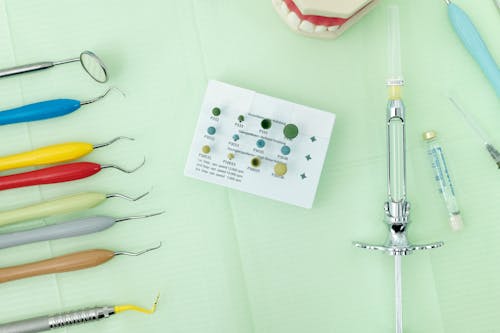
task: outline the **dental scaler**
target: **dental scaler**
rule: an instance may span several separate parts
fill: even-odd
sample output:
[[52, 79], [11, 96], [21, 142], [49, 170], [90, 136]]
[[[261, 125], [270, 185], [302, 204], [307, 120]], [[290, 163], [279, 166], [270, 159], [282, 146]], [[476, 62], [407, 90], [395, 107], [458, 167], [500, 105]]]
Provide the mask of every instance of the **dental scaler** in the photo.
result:
[[49, 274], [61, 273], [81, 270], [98, 266], [107, 262], [115, 257], [120, 255], [133, 256], [140, 256], [148, 252], [156, 250], [160, 248], [162, 244], [160, 241], [159, 245], [137, 252], [121, 251], [113, 251], [105, 249], [97, 249], [75, 252], [57, 257], [10, 267], [4, 267], [0, 268], [0, 283]]
[[81, 101], [73, 99], [57, 99], [34, 103], [11, 109], [0, 112], [0, 125], [6, 125], [18, 123], [42, 120], [63, 116], [71, 113], [77, 110], [82, 106], [94, 103], [106, 97], [110, 91], [114, 89], [119, 90], [113, 87], [108, 89], [105, 93], [97, 97], [85, 101]]
[[124, 136], [118, 136], [107, 142], [99, 144], [92, 144], [85, 142], [71, 142], [52, 145], [43, 147], [30, 151], [7, 156], [0, 157], [0, 171], [4, 171], [12, 169], [34, 166], [38, 166], [58, 163], [70, 161], [78, 159], [92, 152], [93, 150], [108, 146], [119, 140], [135, 140], [132, 138]]
[[77, 194], [69, 195], [60, 197], [30, 205], [0, 212], [0, 228], [4, 226], [25, 221], [44, 218], [50, 216], [71, 213], [95, 207], [107, 200], [111, 198], [119, 198], [134, 202], [149, 194], [149, 192], [146, 192], [139, 196], [133, 197], [118, 193], [108, 193], [110, 194], [95, 192], [83, 192]]
[[407, 227], [409, 223], [410, 204], [407, 200], [406, 185], [406, 157], [405, 108], [401, 96], [401, 92], [404, 82], [401, 70], [399, 26], [399, 8], [392, 5], [389, 9], [389, 77], [387, 83], [389, 90], [389, 97], [386, 122], [387, 134], [387, 148], [388, 152], [387, 163], [388, 197], [384, 206], [385, 216], [385, 221], [389, 228], [389, 235], [385, 245], [373, 245], [354, 241], [353, 246], [365, 249], [382, 251], [395, 257], [395, 305], [396, 333], [403, 333], [402, 301], [401, 257], [412, 253], [413, 251], [431, 249], [442, 246], [443, 242], [420, 245], [411, 244], [407, 237]]
[[132, 169], [125, 169], [119, 166], [111, 164], [102, 165], [97, 163], [89, 162], [76, 162], [48, 167], [38, 170], [4, 176], [0, 176], [0, 190], [5, 190], [23, 187], [39, 185], [52, 184], [77, 180], [89, 177], [107, 168], [113, 168], [125, 173], [133, 173], [142, 167], [145, 163], [145, 159], [143, 159], [142, 163]]
[[0, 332], [5, 333], [30, 333], [41, 332], [64, 327], [76, 325], [107, 318], [115, 314], [127, 311], [135, 311], [147, 314], [153, 314], [156, 310], [159, 299], [159, 295], [158, 295], [151, 309], [147, 309], [131, 304], [112, 306], [104, 306], [96, 307], [49, 316], [42, 316], [4, 324], [0, 324]]

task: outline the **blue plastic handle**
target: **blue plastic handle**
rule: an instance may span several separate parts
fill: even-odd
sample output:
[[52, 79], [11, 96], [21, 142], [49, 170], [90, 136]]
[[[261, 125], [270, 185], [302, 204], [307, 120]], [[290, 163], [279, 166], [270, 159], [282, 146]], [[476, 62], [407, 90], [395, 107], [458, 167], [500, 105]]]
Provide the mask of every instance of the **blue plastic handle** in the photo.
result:
[[23, 122], [28, 122], [52, 118], [62, 116], [70, 113], [80, 108], [81, 104], [80, 101], [71, 99], [56, 99], [27, 105], [20, 107], [0, 112], [0, 125], [5, 125]]
[[480, 66], [483, 72], [495, 89], [497, 95], [500, 99], [500, 71], [496, 63], [492, 57], [488, 49], [471, 20], [465, 12], [457, 6], [452, 3], [448, 4], [448, 14], [451, 22], [456, 32], [469, 52]]

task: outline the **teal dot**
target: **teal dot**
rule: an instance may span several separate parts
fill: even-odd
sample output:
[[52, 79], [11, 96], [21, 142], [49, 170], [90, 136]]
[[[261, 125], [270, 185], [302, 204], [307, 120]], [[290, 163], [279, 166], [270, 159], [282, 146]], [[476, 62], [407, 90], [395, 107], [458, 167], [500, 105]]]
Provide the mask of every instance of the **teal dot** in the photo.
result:
[[209, 135], [213, 135], [217, 132], [216, 131], [215, 127], [211, 127], [213, 126], [209, 127], [207, 130], [207, 132]]
[[290, 147], [285, 145], [285, 147], [284, 145], [281, 149], [281, 153], [284, 155], [286, 155], [290, 154], [291, 150]]
[[238, 141], [240, 138], [238, 134], [234, 134], [232, 137], [234, 141]]
[[258, 139], [260, 140], [257, 140], [256, 144], [258, 148], [264, 148], [264, 147], [266, 143], [263, 139]]

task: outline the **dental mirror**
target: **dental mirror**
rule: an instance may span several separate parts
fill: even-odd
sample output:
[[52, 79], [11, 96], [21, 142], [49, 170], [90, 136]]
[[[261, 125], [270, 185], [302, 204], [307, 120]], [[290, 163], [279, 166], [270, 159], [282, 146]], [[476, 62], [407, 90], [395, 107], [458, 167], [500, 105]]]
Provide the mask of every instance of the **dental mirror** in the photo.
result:
[[80, 62], [85, 71], [88, 73], [91, 78], [100, 83], [107, 82], [108, 78], [107, 68], [99, 57], [91, 51], [83, 51], [79, 57], [53, 62], [41, 62], [18, 66], [0, 70], [0, 78], [24, 73], [34, 71], [41, 70], [63, 64], [75, 62]]

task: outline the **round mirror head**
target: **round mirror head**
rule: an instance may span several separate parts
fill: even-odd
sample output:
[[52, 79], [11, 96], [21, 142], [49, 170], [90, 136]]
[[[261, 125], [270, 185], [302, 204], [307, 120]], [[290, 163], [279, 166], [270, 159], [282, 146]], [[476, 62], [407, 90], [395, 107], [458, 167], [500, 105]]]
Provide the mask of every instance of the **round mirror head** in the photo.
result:
[[92, 78], [98, 82], [103, 83], [108, 80], [108, 76], [106, 67], [102, 61], [93, 52], [89, 51], [83, 51], [80, 55], [80, 61], [82, 65], [85, 70]]

